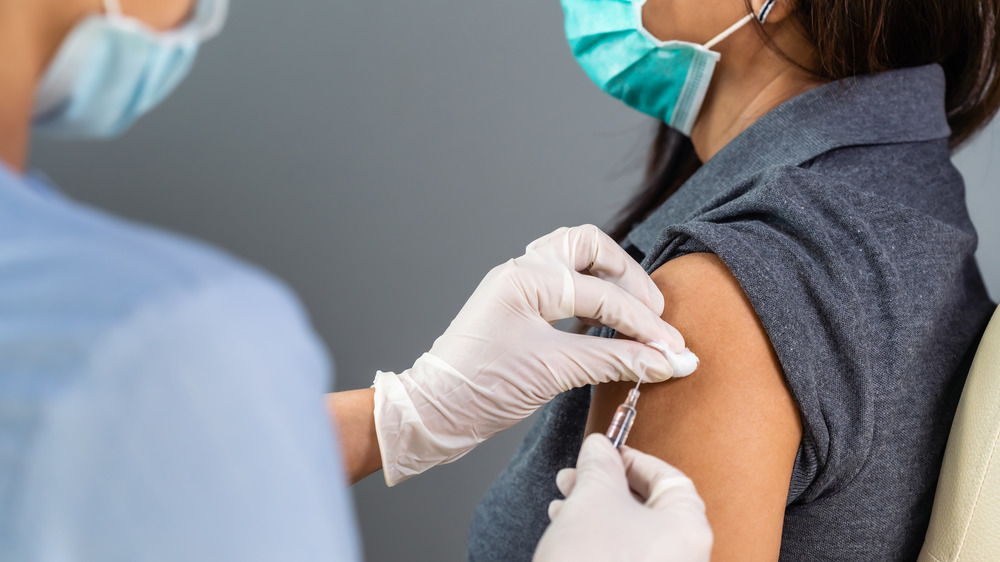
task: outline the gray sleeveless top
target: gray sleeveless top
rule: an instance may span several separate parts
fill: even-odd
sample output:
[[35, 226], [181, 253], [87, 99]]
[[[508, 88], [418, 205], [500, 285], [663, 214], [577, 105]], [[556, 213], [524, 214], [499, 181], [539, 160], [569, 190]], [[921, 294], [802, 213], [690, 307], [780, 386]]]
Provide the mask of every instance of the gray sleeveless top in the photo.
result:
[[[675, 195], [630, 234], [625, 245], [650, 273], [671, 259], [696, 251], [718, 254], [741, 285], [767, 332], [801, 413], [803, 432], [788, 493], [780, 559], [790, 561], [913, 560], [922, 545], [946, 439], [965, 377], [969, 354], [993, 309], [973, 257], [978, 239], [967, 215], [962, 178], [950, 162], [943, 69], [935, 65], [854, 78], [816, 88], [773, 109], [705, 164]], [[591, 390], [581, 389], [563, 394], [544, 408], [514, 459], [488, 490], [473, 518], [468, 544], [470, 561], [528, 561], [547, 523], [546, 505], [560, 496], [553, 481], [557, 470], [574, 465], [588, 413]]]

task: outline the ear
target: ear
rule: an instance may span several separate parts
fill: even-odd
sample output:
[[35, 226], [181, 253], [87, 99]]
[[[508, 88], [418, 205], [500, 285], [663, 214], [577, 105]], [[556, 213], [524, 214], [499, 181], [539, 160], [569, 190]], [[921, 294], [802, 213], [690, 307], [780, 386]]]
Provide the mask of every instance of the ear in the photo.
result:
[[788, 17], [792, 12], [795, 6], [795, 0], [751, 0], [751, 4], [759, 20], [763, 15], [764, 24], [779, 23]]

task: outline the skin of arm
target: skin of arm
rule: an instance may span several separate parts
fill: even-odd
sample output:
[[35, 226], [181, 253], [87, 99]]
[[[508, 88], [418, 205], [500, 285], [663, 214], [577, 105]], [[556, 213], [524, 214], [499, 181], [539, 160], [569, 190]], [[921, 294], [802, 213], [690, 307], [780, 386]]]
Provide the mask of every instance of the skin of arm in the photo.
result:
[[[787, 493], [802, 431], [798, 409], [787, 387], [780, 364], [767, 335], [738, 282], [717, 255], [691, 254], [670, 261], [651, 275], [667, 301], [663, 318], [682, 332], [690, 349], [702, 359], [698, 370], [689, 377], [645, 387], [639, 400], [637, 418], [627, 444], [671, 463], [690, 476], [705, 501], [708, 518], [715, 535], [712, 561], [772, 561], [778, 559]], [[633, 385], [616, 383], [595, 387], [586, 433], [605, 432], [614, 412]]]
[[326, 405], [329, 415], [337, 430], [342, 458], [350, 483], [353, 484], [382, 468], [382, 464], [375, 426], [374, 411], [374, 388], [363, 389], [326, 394]]

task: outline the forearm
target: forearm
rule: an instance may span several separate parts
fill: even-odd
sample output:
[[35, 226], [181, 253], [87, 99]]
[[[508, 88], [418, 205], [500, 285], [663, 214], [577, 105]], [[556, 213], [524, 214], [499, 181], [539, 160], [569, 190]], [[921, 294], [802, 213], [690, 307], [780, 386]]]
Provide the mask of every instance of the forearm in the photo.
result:
[[338, 433], [342, 457], [349, 483], [353, 484], [382, 468], [380, 452], [375, 428], [374, 409], [374, 389], [367, 389], [331, 393], [326, 396], [327, 411]]

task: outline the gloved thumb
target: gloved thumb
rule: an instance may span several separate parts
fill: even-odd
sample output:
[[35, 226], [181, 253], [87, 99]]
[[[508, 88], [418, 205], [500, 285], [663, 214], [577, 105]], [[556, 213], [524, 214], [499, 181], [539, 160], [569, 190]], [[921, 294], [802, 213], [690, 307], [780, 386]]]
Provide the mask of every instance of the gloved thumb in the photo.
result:
[[[595, 433], [586, 439], [581, 448], [576, 468], [566, 468], [559, 471], [556, 477], [556, 486], [567, 500], [571, 495], [578, 499], [586, 495], [590, 495], [627, 484], [623, 464], [618, 453], [611, 445], [607, 437]], [[557, 499], [549, 503], [548, 514], [551, 521], [555, 521], [566, 500]], [[579, 483], [590, 488], [580, 493], [575, 493]], [[585, 480], [581, 483], [578, 477], [582, 468], [585, 472]]]
[[584, 440], [578, 458], [574, 483], [570, 496], [597, 494], [610, 491], [616, 494], [624, 494], [628, 492], [628, 483], [624, 464], [622, 458], [617, 449], [612, 446], [610, 440], [602, 434], [593, 433]]

